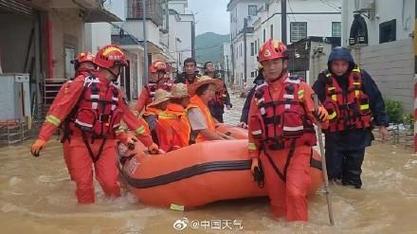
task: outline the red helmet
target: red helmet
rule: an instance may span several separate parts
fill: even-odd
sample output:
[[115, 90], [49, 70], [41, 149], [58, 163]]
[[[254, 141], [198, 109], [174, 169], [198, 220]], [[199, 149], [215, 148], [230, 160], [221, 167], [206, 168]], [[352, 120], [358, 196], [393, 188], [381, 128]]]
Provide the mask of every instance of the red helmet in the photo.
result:
[[96, 55], [95, 60], [96, 65], [97, 65], [104, 68], [110, 68], [116, 65], [127, 66], [127, 61], [126, 56], [123, 52], [118, 46], [114, 45], [107, 45], [99, 50]]
[[76, 58], [75, 60], [79, 63], [88, 62], [94, 62], [94, 60], [95, 56], [92, 53], [88, 52], [81, 52]]
[[75, 59], [71, 61], [72, 65], [73, 63], [76, 70], [77, 70], [81, 63], [88, 62], [94, 63], [95, 56], [92, 53], [88, 52], [81, 52]]
[[287, 48], [285, 44], [279, 41], [270, 39], [265, 43], [263, 45], [259, 51], [258, 58], [258, 62], [261, 62], [269, 60], [277, 59], [281, 58], [288, 59]]
[[167, 71], [167, 67], [166, 63], [161, 60], [156, 60], [151, 64], [150, 68], [150, 72], [153, 73], [162, 72], [166, 73]]

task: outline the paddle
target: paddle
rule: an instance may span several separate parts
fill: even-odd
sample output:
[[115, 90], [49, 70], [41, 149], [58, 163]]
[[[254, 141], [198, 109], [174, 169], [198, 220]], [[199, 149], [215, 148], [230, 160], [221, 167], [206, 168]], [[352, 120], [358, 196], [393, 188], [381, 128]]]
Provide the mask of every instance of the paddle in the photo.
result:
[[[320, 150], [322, 167], [322, 171], [324, 179], [324, 189], [326, 197], [326, 199], [328, 207], [329, 220], [331, 225], [333, 226], [334, 224], [333, 210], [332, 209], [331, 196], [329, 188], [329, 184], [328, 180], [326, 162], [324, 149], [322, 133], [321, 125], [320, 121], [317, 121], [317, 125], [318, 141]], [[315, 93], [312, 98], [314, 98], [315, 110], [318, 110], [319, 106], [319, 102], [318, 97]]]

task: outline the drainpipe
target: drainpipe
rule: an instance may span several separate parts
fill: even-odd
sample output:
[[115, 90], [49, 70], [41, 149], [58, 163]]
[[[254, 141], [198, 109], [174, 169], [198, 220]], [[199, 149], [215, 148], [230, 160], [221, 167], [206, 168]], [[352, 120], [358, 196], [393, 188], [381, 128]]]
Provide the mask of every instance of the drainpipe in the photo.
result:
[[143, 85], [149, 84], [148, 83], [148, 65], [149, 67], [148, 61], [149, 57], [148, 53], [147, 34], [147, 29], [146, 25], [147, 17], [147, 12], [146, 5], [148, 1], [149, 0], [142, 0], [142, 7], [143, 13], [142, 11], [143, 16], [143, 20], [142, 18], [143, 23], [142, 28], [143, 26], [143, 32], [144, 40], [143, 38], [144, 44], [144, 66], [143, 81]]
[[47, 67], [48, 65], [47, 72], [47, 78], [52, 78], [54, 77], [54, 73], [53, 54], [53, 46], [52, 27], [52, 23], [50, 19], [50, 17], [48, 14], [48, 19], [46, 20], [45, 33], [47, 41]]
[[247, 80], [247, 26], [248, 22], [247, 18], [244, 18], [244, 26], [243, 30], [244, 44], [244, 81], [246, 84]]

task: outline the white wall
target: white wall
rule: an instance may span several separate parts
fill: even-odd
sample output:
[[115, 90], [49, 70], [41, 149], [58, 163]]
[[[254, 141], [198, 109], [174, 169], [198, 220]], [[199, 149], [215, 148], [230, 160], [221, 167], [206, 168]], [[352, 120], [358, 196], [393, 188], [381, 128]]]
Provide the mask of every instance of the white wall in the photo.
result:
[[[287, 3], [287, 43], [291, 44], [290, 37], [291, 39], [291, 22], [307, 22], [307, 36], [319, 36], [328, 37], [332, 36], [332, 22], [341, 22], [341, 14], [336, 7], [332, 7], [325, 3], [329, 2], [333, 5], [341, 6], [339, 1], [333, 0], [328, 1], [310, 0], [293, 0]], [[266, 29], [266, 40], [270, 39], [270, 26], [273, 25], [273, 35], [274, 39], [281, 40], [281, 2], [273, 2], [269, 7], [269, 11], [265, 11], [261, 13], [261, 23], [255, 26], [256, 33], [261, 42], [263, 42], [263, 30]]]
[[[263, 33], [265, 28], [266, 36], [265, 41], [271, 38], [271, 25], [273, 25], [273, 30], [272, 35], [273, 39], [281, 40], [281, 2], [277, 0], [271, 0], [268, 8], [263, 6], [260, 1], [242, 1], [236, 1], [230, 11], [233, 20], [236, 16], [236, 10], [237, 14], [236, 22], [231, 22], [232, 41], [234, 49], [235, 68], [234, 70], [235, 78], [239, 79], [244, 71], [243, 66], [244, 61], [244, 56], [239, 54], [240, 45], [243, 41], [243, 37], [234, 35], [243, 29], [244, 18], [248, 16], [248, 5], [258, 5], [258, 15], [250, 19], [248, 26], [253, 26], [255, 30], [254, 34], [247, 37], [247, 76], [248, 82], [252, 80], [251, 73], [257, 71], [257, 60], [256, 56], [259, 49], [264, 42]], [[287, 2], [287, 43], [290, 44], [291, 35], [290, 26], [292, 22], [307, 22], [307, 36], [316, 36], [327, 37], [332, 36], [332, 22], [341, 22], [340, 1], [336, 0], [329, 0], [325, 1], [315, 0], [293, 0]], [[251, 43], [256, 43], [258, 50], [255, 50], [255, 55], [251, 57]], [[236, 53], [239, 53], [238, 57]]]
[[86, 50], [90, 51], [95, 54], [98, 50], [100, 48], [106, 45], [111, 44], [111, 33], [112, 27], [110, 24], [106, 23], [87, 23], [86, 25], [85, 23], [86, 41]]
[[[233, 4], [233, 6], [230, 10], [231, 18], [235, 19], [235, 21], [231, 22], [230, 30], [232, 38], [232, 39], [236, 37], [239, 32], [243, 29], [244, 25], [244, 18], [248, 18], [248, 6], [251, 5], [257, 5], [259, 10], [259, 8], [262, 4], [262, 2], [260, 1], [255, 1], [251, 0], [253, 1], [239, 1], [235, 4]], [[251, 16], [252, 20], [258, 17], [256, 16]]]
[[[379, 25], [384, 22], [396, 19], [396, 40], [401, 40], [410, 38], [410, 34], [413, 30], [414, 22], [415, 0], [375, 0], [375, 17], [370, 19], [364, 17], [368, 28], [368, 45], [374, 45], [379, 44]], [[347, 46], [349, 38], [350, 30], [353, 20], [353, 13], [356, 9], [357, 4], [357, 0], [344, 0], [343, 5], [342, 45]]]
[[356, 60], [362, 67], [367, 70], [376, 82], [384, 97], [399, 101], [401, 102], [405, 111], [409, 113], [413, 110], [414, 90], [414, 64], [413, 45], [411, 39], [403, 39], [405, 40], [396, 41], [388, 43], [384, 43], [377, 45], [368, 46], [360, 48], [359, 53], [352, 52], [355, 56]]
[[[125, 22], [124, 21], [123, 28], [128, 32], [139, 40], [143, 42], [143, 35], [142, 20], [129, 20]], [[146, 21], [147, 33], [147, 40], [159, 46], [160, 38], [159, 29], [152, 21], [148, 20]]]
[[181, 14], [185, 13], [185, 10], [188, 6], [188, 0], [177, 0], [175, 1], [169, 1], [169, 8], [174, 10]]
[[[187, 58], [192, 56], [192, 30], [191, 28], [192, 24], [192, 20], [194, 22], [194, 14], [183, 14], [187, 11], [188, 1], [184, 0], [185, 1], [169, 1], [169, 8], [174, 10], [179, 14], [169, 14], [169, 51], [171, 56], [175, 61], [178, 66], [180, 72], [182, 68], [183, 61]], [[177, 37], [179, 40], [178, 42]]]

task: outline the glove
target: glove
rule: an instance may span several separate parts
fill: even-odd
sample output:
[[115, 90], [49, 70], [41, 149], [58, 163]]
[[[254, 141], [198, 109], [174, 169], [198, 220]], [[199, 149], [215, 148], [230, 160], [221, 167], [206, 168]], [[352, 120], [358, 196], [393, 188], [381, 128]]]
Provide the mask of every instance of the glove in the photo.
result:
[[252, 174], [255, 181], [258, 185], [258, 187], [263, 188], [264, 186], [264, 174], [262, 168], [259, 164], [259, 160], [258, 158], [254, 158], [252, 159], [251, 170]]
[[323, 106], [319, 106], [317, 110], [316, 110], [314, 114], [317, 119], [321, 122], [326, 122], [329, 118], [328, 112], [327, 111]]
[[152, 154], [158, 154], [160, 151], [158, 145], [154, 143], [152, 143], [148, 148], [149, 153]]
[[45, 145], [46, 143], [46, 141], [39, 139], [38, 139], [32, 144], [31, 149], [31, 153], [34, 157], [38, 157], [40, 156], [40, 152]]
[[247, 124], [244, 122], [240, 122], [237, 126], [241, 128], [246, 129], [248, 128]]
[[259, 167], [259, 162], [258, 158], [252, 158], [251, 169], [252, 174], [254, 174], [256, 166], [257, 167]]

